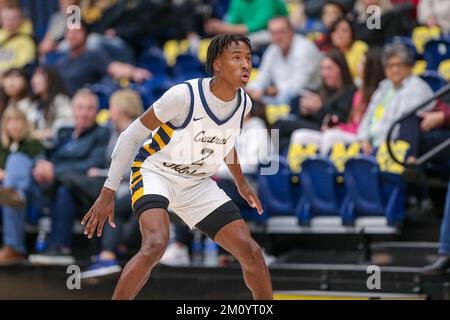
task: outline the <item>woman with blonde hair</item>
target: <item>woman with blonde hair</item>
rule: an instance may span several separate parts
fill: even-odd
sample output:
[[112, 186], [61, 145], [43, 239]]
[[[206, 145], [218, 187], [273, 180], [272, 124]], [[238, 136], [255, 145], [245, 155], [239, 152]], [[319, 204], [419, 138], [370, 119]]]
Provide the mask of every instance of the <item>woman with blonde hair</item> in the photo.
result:
[[26, 250], [25, 241], [25, 233], [24, 229], [26, 214], [26, 202], [27, 194], [32, 184], [31, 172], [35, 159], [43, 153], [43, 146], [32, 135], [30, 126], [28, 123], [26, 114], [15, 107], [10, 107], [5, 110], [2, 118], [1, 125], [0, 166], [0, 180], [2, 183], [0, 190], [0, 204], [3, 208], [3, 247], [0, 251], [0, 266], [5, 265], [9, 265], [21, 262], [25, 259]]

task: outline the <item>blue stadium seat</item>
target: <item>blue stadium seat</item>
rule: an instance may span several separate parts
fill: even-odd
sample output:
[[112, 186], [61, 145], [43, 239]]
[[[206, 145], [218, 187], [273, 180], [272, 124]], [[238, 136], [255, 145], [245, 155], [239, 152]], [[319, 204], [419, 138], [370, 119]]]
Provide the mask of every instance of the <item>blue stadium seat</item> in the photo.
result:
[[168, 75], [168, 68], [166, 60], [164, 54], [162, 50], [157, 48], [152, 48], [142, 53], [138, 60], [138, 66], [142, 68], [146, 69], [150, 71], [155, 75]]
[[204, 66], [203, 65], [196, 56], [189, 54], [182, 54], [177, 57], [176, 62], [173, 68], [174, 82], [179, 83], [190, 79], [201, 78], [205, 76]]
[[108, 109], [109, 107], [109, 100], [114, 91], [118, 89], [118, 87], [101, 83], [97, 83], [95, 84], [89, 85], [88, 88], [96, 94], [99, 100], [99, 109]]
[[400, 175], [389, 173], [381, 173], [376, 161], [373, 157], [365, 156], [360, 156], [348, 160], [345, 168], [344, 177], [347, 194], [341, 209], [341, 214], [343, 225], [353, 225], [357, 217], [362, 216], [385, 216], [389, 226], [395, 226], [402, 221], [405, 215], [404, 200], [405, 184]]
[[172, 86], [173, 86], [173, 82], [166, 76], [155, 76], [153, 78], [138, 85], [132, 85], [140, 94], [143, 100], [144, 106], [146, 109], [149, 107], [157, 100]]
[[424, 53], [423, 54], [424, 58], [427, 63], [427, 70], [438, 70], [439, 64], [445, 60], [450, 59], [450, 40], [445, 38], [435, 39], [428, 41], [425, 45]]
[[300, 181], [302, 188], [302, 195], [296, 209], [296, 215], [300, 225], [308, 226], [315, 215], [325, 216], [331, 216], [329, 215], [339, 216], [340, 212], [340, 203], [338, 195], [338, 188], [337, 181], [338, 173], [334, 165], [329, 159], [321, 157], [316, 157], [304, 161], [302, 165], [302, 170], [300, 174]]
[[438, 72], [430, 70], [426, 70], [420, 77], [425, 81], [427, 82], [427, 83], [432, 89], [435, 92], [442, 88], [443, 87], [447, 84], [447, 82]]
[[265, 213], [262, 217], [263, 219], [267, 219], [267, 217], [279, 215], [294, 215], [294, 199], [292, 193], [291, 172], [286, 158], [280, 156], [279, 159], [272, 159], [270, 163], [266, 165], [262, 165], [263, 168], [272, 166], [277, 163], [279, 165], [279, 169], [275, 175], [258, 175], [259, 191], [260, 199]]

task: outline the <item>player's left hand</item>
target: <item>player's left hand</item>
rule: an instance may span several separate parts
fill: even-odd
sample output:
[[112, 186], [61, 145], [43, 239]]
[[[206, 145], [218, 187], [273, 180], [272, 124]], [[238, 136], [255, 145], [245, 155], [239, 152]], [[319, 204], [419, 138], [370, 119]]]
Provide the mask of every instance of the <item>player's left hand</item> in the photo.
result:
[[258, 214], [262, 216], [263, 212], [262, 206], [258, 197], [254, 191], [247, 182], [246, 182], [239, 185], [237, 186], [240, 194], [248, 203], [252, 208], [256, 208], [258, 210]]

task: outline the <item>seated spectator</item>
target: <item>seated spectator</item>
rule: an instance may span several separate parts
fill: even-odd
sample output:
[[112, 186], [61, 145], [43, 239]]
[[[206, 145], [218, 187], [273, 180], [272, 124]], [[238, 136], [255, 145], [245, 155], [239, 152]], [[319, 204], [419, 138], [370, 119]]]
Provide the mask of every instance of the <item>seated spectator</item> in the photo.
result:
[[89, 169], [95, 167], [104, 167], [106, 149], [108, 144], [110, 134], [108, 128], [100, 127], [95, 123], [98, 107], [98, 97], [87, 89], [82, 89], [74, 97], [72, 103], [73, 112], [75, 123], [74, 127], [63, 128], [59, 130], [55, 144], [48, 154], [47, 160], [38, 160], [32, 171], [35, 186], [33, 190], [33, 201], [38, 208], [42, 208], [48, 204], [50, 208], [52, 226], [48, 249], [40, 255], [30, 255], [30, 262], [38, 264], [74, 264], [72, 253], [72, 241], [74, 220], [79, 210], [84, 210], [75, 194], [71, 189], [74, 177], [87, 174]]
[[413, 54], [406, 46], [400, 44], [386, 45], [383, 52], [382, 59], [385, 74], [387, 79], [383, 80], [373, 95], [365, 115], [358, 130], [358, 140], [362, 142], [362, 146], [365, 153], [369, 154], [386, 140], [389, 129], [395, 121], [426, 100], [433, 97], [434, 93], [427, 83], [411, 72], [415, 62]]
[[362, 41], [354, 39], [354, 32], [352, 24], [348, 19], [344, 18], [340, 18], [331, 26], [329, 35], [331, 40], [332, 47], [336, 48], [344, 54], [352, 76], [355, 81], [361, 79], [357, 79], [358, 67], [365, 54], [369, 49], [366, 43]]
[[[322, 2], [321, 11], [317, 16], [302, 16], [305, 14], [305, 10], [301, 11], [301, 4], [298, 5], [300, 8], [296, 10], [302, 12], [296, 12], [290, 13], [290, 17], [292, 22], [295, 27], [296, 31], [306, 34], [319, 33], [327, 33], [327, 32], [333, 23], [335, 21], [339, 18], [344, 16], [348, 12], [339, 1], [333, 1], [327, 0]], [[301, 16], [303, 21], [303, 23], [299, 22]]]
[[330, 35], [330, 30], [334, 23], [339, 19], [345, 17], [347, 12], [344, 8], [339, 2], [335, 1], [327, 1], [323, 7], [322, 12], [321, 20], [318, 28], [311, 30], [312, 31], [306, 30], [309, 32], [318, 32], [322, 34], [314, 39], [315, 43], [321, 52], [325, 52], [329, 51], [332, 47]]
[[381, 61], [381, 50], [375, 48], [367, 53], [364, 64], [363, 71], [361, 77], [363, 79], [362, 86], [353, 96], [352, 108], [347, 122], [340, 122], [334, 116], [328, 117], [329, 121], [324, 121], [321, 131], [306, 129], [295, 130], [292, 135], [291, 144], [295, 144], [304, 145], [313, 143], [319, 146], [321, 156], [327, 156], [335, 143], [350, 143], [356, 140], [356, 134], [361, 121], [371, 98], [374, 92], [377, 88], [379, 84], [384, 78], [383, 67]]
[[445, 35], [450, 32], [450, 2], [445, 0], [420, 0], [417, 11], [418, 15], [418, 21], [422, 24], [426, 25], [430, 27], [439, 26]]
[[80, 0], [59, 0], [59, 8], [60, 10], [52, 15], [49, 20], [46, 33], [42, 41], [40, 42], [38, 50], [40, 56], [44, 56], [51, 52], [56, 51], [60, 42], [64, 39], [64, 35], [66, 28], [67, 16], [68, 14], [67, 9], [71, 6], [80, 4]]
[[94, 23], [100, 19], [104, 14], [107, 9], [115, 5], [119, 0], [81, 0], [80, 4], [82, 13], [83, 20], [84, 20], [89, 24]]
[[[190, 40], [192, 47], [197, 46], [200, 38], [205, 36], [204, 25], [209, 19], [216, 18], [222, 18], [219, 11], [215, 10], [218, 2], [217, 0], [180, 0], [176, 1], [168, 1], [162, 2], [158, 5], [154, 3], [145, 16], [145, 23], [137, 26], [141, 29], [144, 28], [146, 35], [160, 44], [164, 43], [169, 40], [179, 40], [186, 39]], [[151, 19], [148, 18], [148, 13], [151, 13]], [[190, 48], [194, 51], [199, 48]]]
[[73, 118], [71, 102], [66, 93], [62, 79], [56, 71], [46, 66], [40, 66], [35, 71], [31, 81], [32, 93], [33, 91], [32, 103], [22, 110], [27, 114], [29, 122], [33, 125], [35, 137], [39, 139], [45, 145], [49, 147], [59, 129], [63, 127], [73, 125]]
[[143, 36], [145, 32], [144, 26], [151, 17], [149, 17], [155, 4], [150, 1], [141, 1], [119, 0], [117, 1], [109, 1], [109, 6], [102, 9], [101, 15], [94, 21], [88, 24], [90, 32], [87, 42], [87, 46], [88, 50], [92, 50], [105, 51], [114, 60], [128, 63], [132, 63], [135, 59], [135, 54], [132, 45], [137, 43], [139, 36]]
[[[324, 8], [330, 3], [334, 3], [340, 6], [345, 12], [350, 12], [354, 4], [355, 0], [332, 0], [334, 1], [326, 0], [304, 0], [304, 7], [305, 15], [311, 18], [320, 19], [322, 15], [323, 19]], [[332, 21], [330, 25], [334, 22]]]
[[[386, 41], [394, 36], [406, 36], [409, 32], [405, 19], [408, 19], [406, 15], [399, 13], [394, 10], [390, 0], [357, 0], [354, 9], [354, 15], [355, 19], [354, 21], [355, 39], [363, 41], [371, 47], [374, 46], [383, 46]], [[369, 14], [374, 11], [367, 9], [371, 6], [377, 6], [381, 13], [379, 28], [372, 28], [370, 30], [368, 24]]]
[[296, 35], [287, 17], [276, 17], [270, 21], [269, 28], [272, 38], [272, 43], [264, 54], [257, 78], [248, 86], [247, 93], [256, 101], [263, 101], [267, 103], [286, 104], [295, 96], [299, 95], [302, 89], [306, 86], [319, 87], [320, 83], [320, 77], [319, 73], [321, 56], [314, 44], [300, 35]]
[[10, 107], [4, 113], [2, 118], [1, 131], [0, 160], [0, 179], [2, 186], [0, 189], [0, 205], [2, 206], [3, 220], [3, 247], [0, 251], [0, 266], [15, 264], [24, 261], [27, 250], [25, 235], [26, 205], [31, 184], [31, 172], [34, 160], [43, 153], [43, 147], [31, 134], [31, 129], [27, 121], [26, 115], [21, 111], [14, 107]]
[[111, 77], [120, 79], [123, 78], [139, 82], [150, 78], [150, 72], [144, 69], [137, 68], [132, 65], [111, 60], [107, 55], [99, 51], [91, 51], [86, 49], [86, 44], [88, 33], [86, 24], [82, 23], [80, 29], [66, 29], [65, 38], [69, 45], [68, 57], [57, 63], [55, 66], [63, 80], [68, 91], [69, 95], [73, 95], [77, 90], [88, 84], [92, 84], [97, 82], [105, 76], [110, 75]]
[[[130, 231], [138, 233], [139, 227], [138, 222], [132, 213], [131, 206], [131, 199], [129, 190], [130, 176], [127, 171], [116, 194], [115, 209], [115, 220], [117, 228], [113, 229], [109, 225], [105, 225], [102, 238], [100, 240], [101, 251], [96, 257], [95, 263], [89, 266], [81, 275], [82, 278], [86, 278], [109, 275], [110, 274], [120, 272], [122, 269], [117, 260], [117, 253], [120, 245], [126, 244], [130, 236]], [[107, 175], [112, 153], [115, 145], [121, 133], [136, 119], [143, 113], [143, 106], [140, 97], [135, 91], [126, 89], [117, 91], [110, 97], [110, 107], [111, 135], [105, 157], [105, 167], [94, 167], [89, 169], [84, 179], [80, 179], [80, 189], [85, 189], [89, 188], [90, 198], [90, 206], [93, 204], [102, 188]]]
[[[206, 22], [204, 28], [206, 33], [214, 35], [227, 33], [250, 34], [255, 35], [251, 38], [253, 46], [256, 46], [258, 41], [258, 37], [255, 33], [263, 32], [267, 29], [269, 21], [274, 17], [279, 16], [287, 16], [288, 13], [285, 2], [281, 0], [231, 0], [228, 12], [227, 13], [227, 21], [225, 22], [218, 19], [211, 19]], [[265, 34], [260, 35], [264, 38], [260, 40], [265, 43]], [[267, 37], [267, 42], [270, 42], [269, 37]]]
[[[438, 145], [450, 138], [450, 107], [442, 101], [438, 101], [435, 108], [433, 110], [409, 117], [401, 122], [399, 138], [406, 141], [411, 144], [409, 155], [407, 162], [411, 163], [415, 163], [418, 157], [423, 155]], [[428, 215], [435, 211], [429, 188], [427, 182], [425, 171], [430, 171], [421, 167], [409, 171], [408, 180], [411, 193], [409, 201], [413, 208], [410, 212], [418, 216]], [[450, 148], [446, 148], [431, 159], [429, 169], [436, 165], [441, 168], [450, 163]], [[438, 174], [444, 174], [441, 169]], [[429, 174], [433, 174], [432, 170]]]
[[31, 103], [31, 95], [29, 83], [27, 78], [23, 70], [15, 69], [11, 69], [5, 73], [1, 82], [0, 97], [0, 116], [6, 108], [11, 107], [16, 107], [22, 110], [26, 110]]
[[12, 2], [4, 7], [1, 12], [1, 20], [2, 26], [0, 30], [0, 76], [9, 69], [14, 68], [22, 68], [35, 62], [36, 58], [36, 46], [33, 37], [32, 23], [26, 19], [19, 4]]
[[344, 56], [337, 50], [330, 50], [322, 61], [321, 66], [322, 86], [318, 92], [308, 90], [304, 90], [300, 96], [293, 99], [291, 103], [291, 114], [289, 118], [277, 121], [274, 126], [274, 129], [279, 129], [280, 139], [280, 151], [289, 145], [292, 132], [298, 129], [310, 129], [320, 131], [325, 121], [331, 117], [337, 123], [341, 122], [343, 123], [347, 122], [349, 113], [351, 109], [353, 97], [356, 90]]

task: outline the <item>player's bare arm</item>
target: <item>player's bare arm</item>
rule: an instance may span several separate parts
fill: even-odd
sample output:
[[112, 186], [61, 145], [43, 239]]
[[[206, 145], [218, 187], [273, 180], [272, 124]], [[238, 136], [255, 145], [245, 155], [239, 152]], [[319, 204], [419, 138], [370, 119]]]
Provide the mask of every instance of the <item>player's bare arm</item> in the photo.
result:
[[231, 152], [228, 154], [224, 160], [227, 166], [235, 181], [237, 187], [240, 194], [249, 204], [252, 208], [256, 208], [258, 210], [258, 214], [262, 215], [263, 211], [262, 206], [258, 197], [255, 192], [248, 183], [242, 171], [236, 149], [234, 147]]
[[84, 233], [90, 240], [97, 230], [97, 237], [101, 237], [104, 225], [107, 218], [111, 227], [115, 228], [114, 217], [114, 204], [115, 192], [121, 177], [125, 171], [129, 169], [128, 165], [134, 155], [130, 150], [134, 150], [141, 141], [139, 137], [132, 139], [124, 137], [128, 136], [136, 136], [131, 127], [136, 126], [139, 131], [139, 125], [143, 126], [141, 135], [145, 137], [148, 134], [144, 131], [153, 131], [162, 124], [156, 116], [153, 108], [151, 107], [122, 134], [115, 147], [109, 172], [108, 179], [112, 179], [113, 174], [116, 181], [110, 186], [106, 183], [95, 203], [84, 217], [81, 224], [86, 226]]

